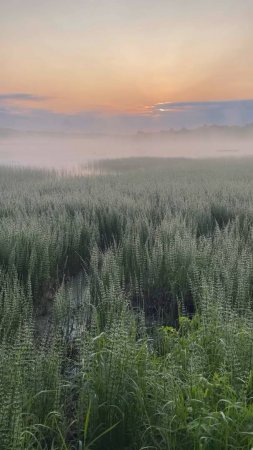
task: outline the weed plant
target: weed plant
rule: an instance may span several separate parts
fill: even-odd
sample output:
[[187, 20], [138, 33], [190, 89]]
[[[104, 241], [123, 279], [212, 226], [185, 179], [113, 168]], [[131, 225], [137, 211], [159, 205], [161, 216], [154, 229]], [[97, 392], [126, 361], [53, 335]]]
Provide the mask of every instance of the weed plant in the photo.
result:
[[252, 159], [232, 160], [139, 159], [98, 161], [94, 166], [99, 176], [70, 175], [27, 169], [0, 168], [0, 450], [220, 450], [251, 450], [253, 446], [253, 165]]

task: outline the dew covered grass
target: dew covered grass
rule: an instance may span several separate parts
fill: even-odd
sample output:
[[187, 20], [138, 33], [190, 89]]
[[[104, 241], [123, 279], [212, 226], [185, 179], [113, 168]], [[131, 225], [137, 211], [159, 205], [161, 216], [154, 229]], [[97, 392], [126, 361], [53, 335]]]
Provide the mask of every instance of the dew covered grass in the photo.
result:
[[253, 449], [253, 159], [188, 160], [178, 159], [139, 158], [101, 161], [94, 166], [103, 174], [98, 176], [62, 175], [56, 172], [0, 167], [0, 450], [171, 450]]

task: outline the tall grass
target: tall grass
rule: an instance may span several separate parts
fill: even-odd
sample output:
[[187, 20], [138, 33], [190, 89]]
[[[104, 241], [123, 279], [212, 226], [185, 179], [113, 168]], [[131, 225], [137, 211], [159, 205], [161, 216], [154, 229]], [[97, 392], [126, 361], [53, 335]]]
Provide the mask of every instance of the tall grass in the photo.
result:
[[97, 177], [59, 175], [53, 172], [0, 168], [0, 449], [84, 450], [205, 449], [251, 449], [253, 445], [253, 229], [253, 160], [190, 161], [184, 160], [133, 159], [99, 162], [99, 169], [105, 173]]

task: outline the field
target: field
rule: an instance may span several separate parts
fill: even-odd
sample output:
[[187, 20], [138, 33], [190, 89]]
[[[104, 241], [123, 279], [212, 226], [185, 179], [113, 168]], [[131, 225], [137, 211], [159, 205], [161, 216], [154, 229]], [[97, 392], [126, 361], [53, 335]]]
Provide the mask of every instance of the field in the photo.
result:
[[95, 164], [96, 175], [62, 175], [56, 172], [0, 167], [0, 450], [186, 450], [253, 449], [253, 159], [188, 160], [146, 158], [101, 161]]

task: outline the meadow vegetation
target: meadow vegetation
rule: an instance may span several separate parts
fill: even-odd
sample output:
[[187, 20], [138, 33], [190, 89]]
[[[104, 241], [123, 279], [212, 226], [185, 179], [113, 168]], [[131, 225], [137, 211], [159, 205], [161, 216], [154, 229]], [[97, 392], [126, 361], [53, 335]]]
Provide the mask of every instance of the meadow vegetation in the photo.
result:
[[100, 176], [64, 175], [51, 171], [0, 167], [0, 450], [186, 450], [253, 449], [253, 159], [195, 160], [142, 158], [99, 162], [94, 169], [103, 171]]

